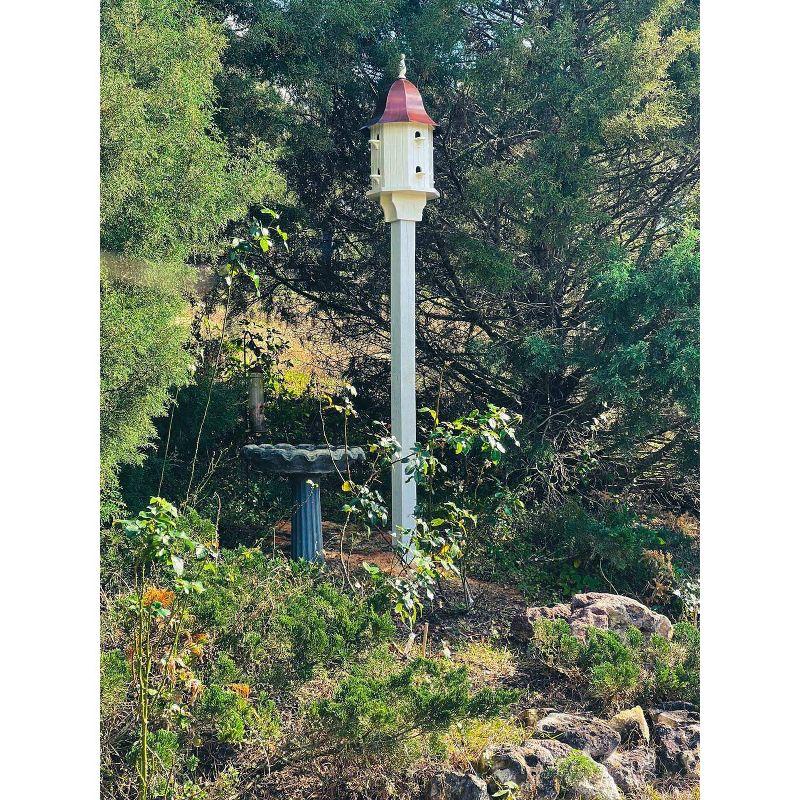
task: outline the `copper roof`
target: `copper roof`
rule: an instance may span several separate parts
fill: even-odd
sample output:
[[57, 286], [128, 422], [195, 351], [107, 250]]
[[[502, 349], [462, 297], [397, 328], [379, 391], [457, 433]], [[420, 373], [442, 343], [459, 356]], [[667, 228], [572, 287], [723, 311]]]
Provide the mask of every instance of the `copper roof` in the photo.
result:
[[367, 128], [373, 125], [396, 122], [409, 122], [436, 126], [436, 122], [432, 120], [425, 110], [421, 96], [416, 86], [405, 78], [399, 78], [392, 85], [382, 105], [378, 108], [374, 117], [361, 128]]

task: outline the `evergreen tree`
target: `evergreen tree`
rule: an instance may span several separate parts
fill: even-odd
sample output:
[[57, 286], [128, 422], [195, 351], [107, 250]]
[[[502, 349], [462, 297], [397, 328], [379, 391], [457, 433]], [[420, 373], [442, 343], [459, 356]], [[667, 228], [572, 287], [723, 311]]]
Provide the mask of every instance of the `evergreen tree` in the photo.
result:
[[105, 500], [115, 497], [117, 468], [122, 464], [141, 462], [143, 448], [155, 433], [151, 419], [164, 411], [170, 389], [187, 383], [192, 359], [182, 346], [188, 337], [191, 317], [187, 299], [193, 288], [193, 270], [186, 266], [187, 260], [216, 255], [218, 237], [227, 224], [246, 215], [249, 206], [282, 189], [270, 151], [262, 141], [231, 148], [213, 121], [218, 96], [214, 83], [226, 42], [221, 25], [201, 14], [191, 0], [104, 0], [101, 6], [101, 245], [104, 250], [101, 281], [101, 484]]
[[487, 400], [521, 410], [526, 424], [525, 468], [540, 499], [557, 502], [567, 494], [649, 490], [671, 506], [697, 503], [698, 261], [698, 3], [694, 0], [378, 0], [227, 0], [207, 5], [227, 26], [230, 44], [218, 82], [222, 96], [219, 124], [234, 147], [252, 137], [283, 139], [282, 164], [296, 201], [284, 214], [299, 225], [290, 255], [264, 266], [263, 287], [285, 287], [316, 305], [334, 337], [351, 344], [350, 378], [359, 386], [385, 387], [369, 396], [388, 399], [388, 231], [376, 206], [364, 200], [368, 159], [366, 142], [358, 130], [395, 77], [400, 52], [406, 52], [410, 77], [421, 89], [429, 113], [440, 123], [435, 138], [436, 183], [442, 199], [429, 204], [418, 234], [418, 357], [424, 400], [431, 400], [444, 372], [450, 406], [468, 407]]

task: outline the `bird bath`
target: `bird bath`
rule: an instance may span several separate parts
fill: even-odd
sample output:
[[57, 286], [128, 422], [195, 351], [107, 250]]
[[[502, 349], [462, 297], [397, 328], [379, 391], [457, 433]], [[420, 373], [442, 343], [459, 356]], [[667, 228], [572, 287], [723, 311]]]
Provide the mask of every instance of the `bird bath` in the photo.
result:
[[246, 462], [259, 471], [289, 476], [292, 490], [291, 545], [291, 559], [323, 562], [321, 502], [319, 484], [319, 476], [333, 471], [346, 472], [348, 463], [365, 459], [365, 453], [361, 447], [325, 446], [307, 444], [293, 445], [283, 443], [279, 444], [251, 444], [243, 447], [241, 453]]

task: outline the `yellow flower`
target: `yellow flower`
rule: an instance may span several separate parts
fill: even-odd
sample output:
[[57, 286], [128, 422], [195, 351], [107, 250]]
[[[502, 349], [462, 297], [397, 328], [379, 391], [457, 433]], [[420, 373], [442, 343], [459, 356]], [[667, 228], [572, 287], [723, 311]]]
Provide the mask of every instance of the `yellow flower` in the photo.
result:
[[235, 683], [228, 686], [229, 689], [244, 699], [248, 699], [250, 695], [251, 690], [249, 685], [245, 684]]
[[163, 607], [170, 607], [174, 601], [175, 597], [174, 592], [156, 587], [149, 587], [145, 592], [143, 598], [143, 606], [148, 607], [157, 602]]

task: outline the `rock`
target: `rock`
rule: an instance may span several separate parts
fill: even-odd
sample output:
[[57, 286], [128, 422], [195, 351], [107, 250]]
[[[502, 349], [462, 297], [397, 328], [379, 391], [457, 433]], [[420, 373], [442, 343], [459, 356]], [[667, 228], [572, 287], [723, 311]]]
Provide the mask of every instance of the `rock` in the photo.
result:
[[596, 775], [584, 778], [571, 786], [572, 790], [578, 800], [623, 800], [621, 793], [614, 780], [604, 765], [598, 764], [598, 771]]
[[508, 781], [512, 781], [519, 785], [525, 784], [531, 780], [532, 776], [525, 757], [525, 752], [519, 747], [511, 745], [493, 745], [485, 749], [480, 761], [486, 770], [491, 772], [490, 781], [495, 788], [499, 788]]
[[544, 740], [533, 739], [524, 741], [521, 748], [533, 782], [536, 786], [536, 797], [555, 797], [558, 793], [558, 787], [553, 781], [553, 769], [557, 761], [572, 752], [573, 748], [566, 744], [555, 740]]
[[591, 627], [618, 632], [625, 632], [629, 626], [635, 627], [645, 634], [657, 633], [665, 638], [670, 638], [672, 634], [672, 624], [666, 616], [657, 613], [634, 599], [620, 595], [596, 592], [576, 594], [569, 605], [561, 604], [550, 607], [529, 607], [512, 621], [510, 633], [513, 638], [526, 643], [532, 639], [534, 623], [540, 619], [565, 619], [569, 624], [573, 635], [583, 641], [586, 637], [586, 630]]
[[556, 739], [584, 752], [597, 761], [604, 761], [621, 744], [621, 736], [615, 729], [602, 720], [585, 716], [562, 713], [550, 714], [539, 721], [536, 726], [536, 731], [543, 737]]
[[641, 746], [633, 750], [627, 751], [616, 751], [606, 760], [605, 765], [618, 787], [628, 796], [634, 797], [646, 795], [647, 786], [656, 777], [656, 756], [654, 751], [647, 747]]
[[621, 711], [610, 719], [607, 724], [619, 732], [623, 743], [634, 743], [640, 741], [650, 743], [650, 731], [643, 710], [639, 705], [632, 708]]
[[620, 595], [594, 592], [575, 595], [572, 600], [571, 612], [568, 619], [574, 636], [585, 635], [586, 627], [593, 626], [623, 633], [631, 625], [646, 634], [656, 633], [666, 638], [670, 638], [672, 634], [672, 624], [666, 616], [656, 613], [643, 604], [631, 598]]
[[649, 714], [653, 723], [652, 738], [659, 758], [667, 770], [699, 778], [700, 768], [700, 721], [698, 712], [681, 709], [672, 710], [650, 709]]
[[464, 774], [451, 770], [446, 770], [434, 776], [429, 785], [425, 794], [426, 800], [489, 800], [490, 797], [486, 782], [474, 775]]
[[532, 638], [533, 626], [536, 620], [544, 618], [547, 619], [567, 618], [571, 612], [571, 607], [567, 604], [559, 604], [552, 607], [530, 607], [513, 619], [510, 628], [510, 633], [511, 637], [523, 642], [528, 642]]
[[661, 703], [657, 710], [662, 711], [687, 711], [694, 712], [699, 714], [699, 707], [687, 701], [670, 701]]
[[[521, 747], [524, 753], [536, 789], [535, 800], [555, 800], [562, 797], [562, 782], [557, 773], [559, 762], [577, 750], [563, 742], [550, 739], [526, 740]], [[611, 776], [603, 765], [597, 763], [584, 754], [591, 763], [595, 774], [591, 776], [583, 776], [572, 785], [574, 796], [586, 800], [621, 800], [619, 792]]]

